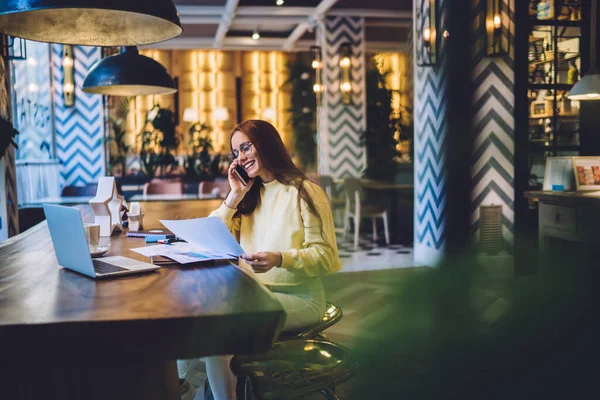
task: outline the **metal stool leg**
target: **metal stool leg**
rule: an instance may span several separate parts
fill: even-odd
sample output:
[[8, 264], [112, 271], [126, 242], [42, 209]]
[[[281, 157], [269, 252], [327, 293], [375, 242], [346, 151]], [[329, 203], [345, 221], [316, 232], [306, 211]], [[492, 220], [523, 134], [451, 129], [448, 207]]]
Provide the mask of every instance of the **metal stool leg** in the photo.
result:
[[330, 400], [339, 400], [339, 398], [332, 390], [328, 388], [329, 389], [324, 389], [320, 390], [320, 393], [326, 398]]

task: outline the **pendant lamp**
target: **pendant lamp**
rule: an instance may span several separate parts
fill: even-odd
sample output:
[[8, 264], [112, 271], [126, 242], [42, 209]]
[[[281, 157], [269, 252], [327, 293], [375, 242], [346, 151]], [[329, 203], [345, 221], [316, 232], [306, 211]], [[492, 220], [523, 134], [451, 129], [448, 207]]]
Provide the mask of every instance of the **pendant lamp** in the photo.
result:
[[124, 46], [148, 44], [168, 40], [181, 34], [182, 29], [177, 11], [171, 0], [1, 0], [0, 5], [0, 31], [8, 35], [37, 41], [81, 45], [108, 46]]
[[596, 29], [597, 23], [597, 0], [592, 0], [592, 6], [590, 38], [590, 65], [588, 73], [583, 76], [571, 89], [567, 97], [571, 100], [577, 100], [581, 101], [592, 100], [600, 100], [600, 72], [597, 67], [596, 50], [596, 37], [597, 33]]
[[83, 83], [82, 88], [83, 92], [116, 96], [128, 96], [161, 95], [171, 94], [177, 91], [176, 86], [172, 78], [161, 64], [151, 58], [139, 54], [138, 49], [134, 46], [123, 48], [120, 54], [107, 57], [101, 60], [91, 68]]

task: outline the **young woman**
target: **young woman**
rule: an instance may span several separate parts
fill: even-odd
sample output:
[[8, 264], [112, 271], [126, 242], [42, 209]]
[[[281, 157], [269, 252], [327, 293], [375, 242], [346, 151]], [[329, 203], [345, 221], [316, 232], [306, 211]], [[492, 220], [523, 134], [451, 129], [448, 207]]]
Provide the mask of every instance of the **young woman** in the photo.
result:
[[[228, 171], [228, 178], [231, 190], [224, 203], [210, 215], [220, 217], [239, 242], [246, 253], [239, 262], [253, 269], [259, 279], [269, 287], [286, 312], [286, 318], [283, 330], [296, 330], [313, 325], [320, 321], [325, 311], [325, 293], [319, 276], [338, 271], [341, 267], [335, 236], [332, 214], [328, 200], [323, 190], [308, 179], [294, 164], [286, 150], [278, 132], [270, 123], [259, 120], [248, 120], [235, 128], [230, 137], [231, 152], [233, 160]], [[214, 397], [218, 400], [235, 399], [236, 380], [229, 368], [230, 356], [216, 356], [206, 358], [207, 374]], [[244, 168], [250, 178], [246, 186], [232, 174], [237, 165]]]

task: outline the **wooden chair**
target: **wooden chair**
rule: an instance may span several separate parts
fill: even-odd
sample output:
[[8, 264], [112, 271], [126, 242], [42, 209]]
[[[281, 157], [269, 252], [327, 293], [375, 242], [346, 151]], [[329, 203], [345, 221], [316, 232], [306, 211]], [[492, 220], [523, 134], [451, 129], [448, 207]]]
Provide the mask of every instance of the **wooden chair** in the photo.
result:
[[168, 181], [154, 180], [144, 184], [143, 191], [143, 195], [156, 194], [183, 194], [183, 183], [180, 181]]
[[95, 196], [97, 189], [97, 183], [89, 183], [84, 186], [71, 186], [73, 185], [66, 186], [62, 189], [61, 196], [71, 197], [72, 196]]
[[334, 195], [335, 187], [335, 183], [332, 177], [328, 175], [319, 175], [317, 179], [318, 184], [322, 187], [326, 194], [330, 202], [333, 214], [334, 219], [334, 223], [336, 232], [344, 232], [343, 223], [346, 202], [344, 198], [336, 197]]
[[199, 198], [211, 198], [215, 196], [219, 198], [226, 198], [229, 191], [229, 182], [226, 180], [218, 180], [214, 181], [203, 181], [199, 183], [198, 192]]
[[364, 191], [359, 179], [355, 178], [347, 178], [343, 181], [346, 194], [346, 204], [344, 220], [344, 237], [347, 237], [350, 224], [349, 220], [352, 218], [354, 221], [354, 249], [358, 248], [360, 225], [361, 218], [372, 218], [373, 240], [377, 240], [376, 218], [383, 218], [385, 239], [387, 246], [390, 242], [387, 213], [387, 209], [380, 206], [364, 204]]

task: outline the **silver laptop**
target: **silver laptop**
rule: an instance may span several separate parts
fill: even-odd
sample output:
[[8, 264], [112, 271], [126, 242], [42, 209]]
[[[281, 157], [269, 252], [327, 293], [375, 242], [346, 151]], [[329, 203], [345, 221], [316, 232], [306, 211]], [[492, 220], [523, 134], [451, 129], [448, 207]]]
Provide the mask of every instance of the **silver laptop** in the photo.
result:
[[85, 234], [79, 210], [75, 208], [47, 204], [43, 204], [43, 207], [58, 262], [63, 267], [75, 271], [93, 278], [111, 277], [156, 270], [159, 266], [120, 256], [105, 257], [101, 259], [92, 259]]

